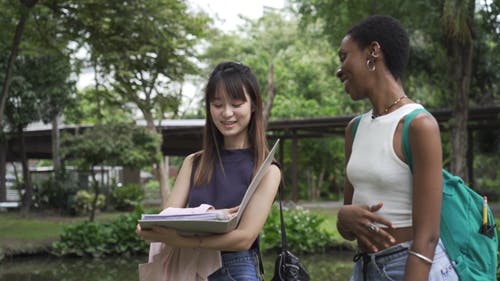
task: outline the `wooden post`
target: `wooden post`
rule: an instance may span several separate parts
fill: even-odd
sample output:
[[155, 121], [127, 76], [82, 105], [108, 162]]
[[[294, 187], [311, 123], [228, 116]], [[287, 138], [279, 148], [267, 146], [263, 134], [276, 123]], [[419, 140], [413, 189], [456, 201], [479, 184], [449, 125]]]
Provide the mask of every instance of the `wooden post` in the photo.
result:
[[298, 156], [298, 151], [297, 145], [298, 147], [298, 141], [296, 136], [296, 132], [295, 129], [292, 133], [292, 145], [291, 149], [292, 163], [292, 199], [294, 202], [298, 201]]

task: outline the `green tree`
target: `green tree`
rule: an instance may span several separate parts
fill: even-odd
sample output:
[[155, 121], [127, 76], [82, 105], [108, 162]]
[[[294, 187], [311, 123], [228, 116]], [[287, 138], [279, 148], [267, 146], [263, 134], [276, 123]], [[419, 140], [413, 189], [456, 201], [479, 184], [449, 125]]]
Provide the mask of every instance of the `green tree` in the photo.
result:
[[81, 124], [86, 125], [114, 123], [126, 123], [133, 122], [133, 107], [127, 105], [122, 101], [122, 97], [117, 93], [105, 87], [99, 86], [98, 88], [90, 86], [82, 90], [77, 91], [76, 94], [75, 101], [76, 105], [71, 107], [66, 107], [64, 111], [64, 119], [66, 124]]
[[[3, 79], [2, 88], [0, 94], [0, 127], [3, 134], [4, 127], [4, 113], [6, 101], [9, 94], [9, 88], [12, 81], [12, 74], [15, 61], [18, 53], [26, 23], [30, 15], [31, 10], [36, 4], [39, 0], [21, 0], [19, 5], [13, 4], [18, 15], [19, 13], [19, 19], [16, 25], [14, 36], [10, 50], [8, 61], [6, 65], [5, 72]], [[3, 2], [1, 6], [8, 6], [9, 4]]]
[[[71, 1], [53, 4], [53, 9], [59, 11], [67, 24], [72, 27], [72, 32], [79, 35], [91, 54], [91, 60], [98, 68], [114, 91], [119, 94], [124, 102], [132, 103], [139, 109], [147, 123], [148, 129], [152, 132], [156, 132], [155, 118], [165, 117], [162, 111], [176, 112], [179, 102], [177, 98], [185, 75], [196, 74], [197, 70], [194, 60], [196, 52], [195, 46], [204, 35], [208, 18], [202, 14], [191, 14], [183, 0], [143, 0], [139, 1], [123, 0], [121, 1], [83, 1], [76, 4]], [[164, 202], [168, 196], [169, 192], [167, 173], [163, 159], [159, 159], [155, 170], [161, 184], [161, 195]]]
[[29, 213], [32, 201], [33, 191], [29, 174], [28, 160], [26, 156], [24, 134], [23, 129], [30, 123], [36, 120], [39, 120], [39, 115], [35, 113], [37, 112], [36, 104], [37, 102], [36, 95], [29, 81], [24, 76], [19, 76], [11, 81], [9, 98], [7, 101], [5, 113], [8, 126], [18, 137], [20, 141], [20, 154], [22, 166], [23, 180], [24, 193], [22, 197], [22, 210], [23, 214]]
[[[362, 105], [353, 102], [341, 91], [341, 85], [334, 76], [337, 60], [336, 51], [331, 48], [327, 39], [317, 25], [313, 24], [305, 27], [305, 32], [299, 28], [297, 16], [291, 12], [284, 11], [279, 13], [267, 13], [262, 18], [255, 20], [246, 19], [246, 23], [234, 32], [216, 34], [205, 52], [205, 58], [209, 69], [222, 60], [232, 60], [241, 61], [250, 66], [257, 75], [270, 111], [269, 116], [274, 119], [332, 116], [356, 112]], [[298, 166], [301, 172], [288, 170], [287, 173], [298, 177], [288, 176], [292, 183], [292, 199], [297, 200], [299, 196], [318, 199], [319, 194], [329, 193], [332, 186], [334, 191], [338, 189], [336, 182], [343, 170], [343, 161], [331, 161], [343, 157], [342, 150], [326, 148], [339, 146], [341, 139], [331, 138], [318, 140], [303, 140], [285, 144], [285, 164], [292, 163], [291, 154], [295, 154]], [[323, 137], [327, 134], [316, 134], [311, 132], [310, 137]], [[298, 153], [287, 153], [294, 151]]]
[[[36, 57], [24, 56], [19, 56], [16, 65], [16, 70], [17, 74], [11, 83], [11, 94], [7, 100], [6, 115], [9, 126], [18, 136], [21, 141], [20, 146], [23, 170], [23, 178], [25, 191], [23, 197], [23, 204], [22, 209], [25, 213], [29, 212], [32, 200], [33, 192], [30, 180], [28, 165], [28, 160], [26, 156], [24, 138], [24, 128], [30, 123], [41, 120], [52, 120], [62, 111], [62, 107], [70, 102], [68, 93], [71, 89], [72, 82], [69, 80], [70, 70], [68, 57], [62, 56], [49, 55]], [[46, 73], [53, 73], [49, 75]]]
[[453, 115], [451, 136], [450, 169], [453, 173], [460, 175], [467, 183], [469, 174], [467, 164], [468, 138], [467, 122], [468, 118], [469, 102], [470, 85], [472, 77], [472, 69], [474, 41], [476, 40], [474, 33], [474, 18], [475, 0], [466, 1], [450, 0], [445, 0], [442, 14], [443, 28], [443, 32], [445, 37], [444, 46], [447, 51], [448, 65], [448, 75], [449, 87], [454, 95]]
[[[477, 79], [482, 80], [481, 84], [485, 87], [488, 79], [480, 78], [473, 74], [472, 69], [484, 69], [481, 73], [486, 73], [485, 67], [492, 68], [486, 64], [473, 64], [474, 47], [480, 39], [473, 30], [478, 23], [486, 27], [488, 36], [482, 38], [498, 38], [498, 25], [493, 24], [498, 21], [498, 0], [488, 4], [482, 2], [479, 10], [475, 11], [475, 1], [456, 1], [452, 0], [430, 1], [406, 1], [398, 2], [396, 6], [394, 1], [294, 0], [301, 15], [302, 24], [305, 25], [316, 22], [322, 25], [322, 29], [329, 37], [334, 48], [338, 48], [340, 40], [351, 25], [371, 14], [386, 14], [394, 16], [403, 22], [410, 34], [411, 53], [410, 64], [405, 79], [405, 87], [414, 98], [430, 107], [443, 107], [452, 104], [455, 118], [451, 125], [451, 170], [465, 179], [468, 179], [466, 155], [467, 139], [467, 112], [469, 108], [470, 84], [474, 85]], [[479, 55], [488, 61], [486, 52]], [[496, 47], [498, 40], [489, 43]]]
[[[1, 126], [4, 133], [6, 128], [18, 134], [21, 140], [21, 145], [23, 169], [23, 177], [25, 189], [23, 201], [23, 212], [28, 212], [31, 204], [32, 190], [30, 182], [26, 156], [24, 150], [23, 129], [30, 123], [36, 121], [52, 122], [58, 125], [55, 121], [62, 111], [70, 102], [74, 84], [70, 77], [73, 70], [70, 63], [70, 54], [66, 47], [68, 42], [58, 27], [58, 21], [52, 17], [52, 13], [41, 5], [35, 5], [38, 1], [21, 1], [22, 6], [9, 5], [5, 3], [0, 3], [2, 10], [0, 17], [6, 20], [8, 29], [2, 30], [2, 38], [13, 32], [15, 39], [12, 46], [0, 44], [0, 49], [16, 48], [15, 56], [10, 55], [9, 60], [5, 60], [5, 64], [1, 64], [0, 69], [5, 70], [1, 75], [7, 83], [3, 85], [10, 89], [9, 96], [4, 95], [6, 106], [5, 114], [9, 124], [8, 128]], [[54, 165], [58, 169], [58, 128], [54, 125], [53, 132], [53, 145]], [[14, 33], [13, 27], [14, 23], [7, 20], [12, 16], [9, 12], [18, 11], [23, 22], [21, 31], [21, 22], [17, 22], [17, 29]], [[32, 21], [26, 22], [28, 16], [32, 17]], [[5, 164], [3, 160], [0, 164], [3, 168]], [[20, 35], [24, 34], [22, 42]], [[23, 51], [17, 54], [18, 49]]]
[[92, 187], [94, 194], [94, 198], [92, 202], [92, 207], [89, 219], [90, 221], [94, 220], [98, 197], [100, 193], [100, 187], [99, 182], [96, 177], [96, 167], [101, 165], [120, 166], [139, 168], [149, 165], [153, 162], [161, 158], [157, 149], [160, 143], [160, 139], [158, 135], [150, 132], [143, 128], [128, 124], [113, 124], [99, 124], [86, 130], [81, 134], [63, 136], [62, 146], [61, 151], [64, 158], [73, 161], [82, 171], [88, 171], [92, 178]]

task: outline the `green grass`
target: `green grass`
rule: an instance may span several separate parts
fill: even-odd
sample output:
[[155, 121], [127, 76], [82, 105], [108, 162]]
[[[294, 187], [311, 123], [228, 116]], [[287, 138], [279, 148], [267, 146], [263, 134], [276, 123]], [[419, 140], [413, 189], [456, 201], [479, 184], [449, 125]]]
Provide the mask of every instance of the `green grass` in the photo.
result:
[[53, 238], [57, 238], [64, 228], [69, 223], [47, 221], [43, 221], [32, 219], [22, 219], [14, 217], [10, 217], [1, 216], [2, 224], [0, 224], [0, 241], [7, 240], [31, 240], [29, 241], [45, 240]]
[[326, 231], [331, 234], [341, 236], [339, 235], [336, 227], [337, 215], [337, 210], [328, 209], [320, 208], [310, 208], [309, 211], [320, 215], [325, 219], [321, 226], [321, 229]]
[[[22, 217], [20, 214], [11, 212], [0, 213], [0, 255], [2, 250], [9, 249], [5, 252], [25, 252], [25, 249], [29, 250], [38, 247], [45, 247], [58, 239], [64, 228], [73, 224], [79, 223], [87, 220], [87, 217], [65, 217], [49, 215], [32, 214], [30, 217]], [[325, 219], [321, 227], [324, 230], [332, 234], [337, 241], [341, 242], [345, 242], [336, 229], [337, 211], [329, 209], [314, 208], [309, 211], [322, 215]], [[124, 213], [110, 212], [96, 214], [96, 221], [104, 222], [110, 221]], [[500, 219], [496, 218], [496, 223], [500, 226]]]
[[[73, 217], [35, 214], [34, 213], [26, 217], [21, 216], [19, 213], [11, 212], [4, 212], [0, 214], [0, 252], [13, 253], [22, 253], [26, 252], [37, 251], [36, 249], [42, 249], [48, 246], [54, 241], [58, 240], [65, 227], [88, 220], [88, 217]], [[111, 212], [113, 213], [100, 213], [96, 215], [96, 221], [104, 222], [112, 220], [123, 213]]]

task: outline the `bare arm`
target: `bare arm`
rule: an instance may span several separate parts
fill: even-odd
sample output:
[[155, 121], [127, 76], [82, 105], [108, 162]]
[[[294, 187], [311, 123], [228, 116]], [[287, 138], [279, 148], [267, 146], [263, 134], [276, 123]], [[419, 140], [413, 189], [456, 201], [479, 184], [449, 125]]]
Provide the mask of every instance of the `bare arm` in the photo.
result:
[[[413, 160], [413, 239], [412, 250], [423, 255], [433, 260], [436, 245], [438, 244], [440, 230], [439, 226], [440, 222], [441, 203], [442, 195], [442, 151], [439, 127], [435, 119], [431, 116], [427, 114], [419, 114], [412, 122], [409, 129], [410, 139], [411, 153]], [[427, 280], [431, 265], [416, 256], [409, 255], [406, 266], [405, 280]]]
[[252, 197], [244, 212], [238, 227], [233, 231], [223, 234], [212, 235], [203, 237], [188, 237], [178, 235], [175, 230], [158, 227], [150, 231], [143, 231], [138, 228], [138, 234], [147, 240], [152, 241], [163, 242], [174, 247], [189, 248], [203, 248], [230, 251], [237, 251], [249, 249], [261, 230], [266, 220], [272, 206], [281, 178], [281, 172], [277, 166], [271, 164]]
[[[352, 147], [353, 136], [352, 135], [352, 128], [354, 123], [355, 117], [349, 123], [345, 130], [345, 145], [344, 143], [345, 149], [344, 151], [345, 155], [345, 167], [347, 167], [347, 164], [350, 158]], [[343, 217], [343, 209], [341, 208], [338, 214], [337, 224], [337, 228], [339, 232], [345, 239], [350, 240], [355, 240], [355, 236], [353, 232], [346, 227], [346, 223]], [[352, 185], [348, 179], [346, 174], [344, 181], [344, 193], [343, 191], [344, 199], [344, 206], [353, 204], [352, 203], [353, 189]]]
[[182, 208], [186, 206], [189, 194], [190, 184], [190, 180], [192, 168], [194, 154], [190, 154], [185, 158], [177, 176], [173, 187], [164, 207], [165, 208], [169, 207], [173, 207]]

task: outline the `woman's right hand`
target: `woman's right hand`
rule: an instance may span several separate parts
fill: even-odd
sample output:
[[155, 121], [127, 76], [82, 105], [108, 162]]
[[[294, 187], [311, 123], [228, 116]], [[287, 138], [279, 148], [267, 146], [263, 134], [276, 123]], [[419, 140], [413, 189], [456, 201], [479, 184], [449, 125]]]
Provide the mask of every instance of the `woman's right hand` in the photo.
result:
[[[358, 241], [360, 247], [369, 252], [376, 252], [382, 249], [392, 246], [396, 241], [394, 237], [385, 230], [388, 228], [394, 228], [391, 222], [374, 213], [378, 211], [383, 205], [382, 201], [376, 204], [371, 206], [365, 205], [345, 205], [339, 209], [337, 220], [339, 231], [352, 234]], [[379, 227], [379, 225], [383, 225], [383, 227]]]

